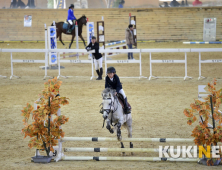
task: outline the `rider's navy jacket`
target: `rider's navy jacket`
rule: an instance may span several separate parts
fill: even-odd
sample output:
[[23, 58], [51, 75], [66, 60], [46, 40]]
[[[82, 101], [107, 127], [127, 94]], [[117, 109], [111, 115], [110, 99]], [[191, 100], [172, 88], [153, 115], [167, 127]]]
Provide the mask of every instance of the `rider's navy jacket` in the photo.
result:
[[74, 15], [74, 11], [71, 9], [68, 10], [68, 15], [67, 20], [76, 20], [76, 17]]
[[88, 50], [95, 50], [95, 53], [92, 53], [96, 60], [100, 59], [102, 56], [100, 52], [99, 54], [99, 43], [95, 42], [93, 46], [92, 42], [90, 42], [90, 44], [85, 48]]
[[119, 78], [115, 73], [113, 79], [113, 80], [112, 82], [108, 76], [106, 76], [105, 84], [105, 88], [109, 88], [116, 89], [116, 92], [119, 93], [119, 92], [122, 88], [122, 86]]

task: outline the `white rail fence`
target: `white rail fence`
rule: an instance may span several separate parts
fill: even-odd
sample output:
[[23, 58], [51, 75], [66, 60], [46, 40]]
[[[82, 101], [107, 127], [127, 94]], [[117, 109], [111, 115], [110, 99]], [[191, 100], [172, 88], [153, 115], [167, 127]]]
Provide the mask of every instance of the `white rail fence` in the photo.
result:
[[[185, 81], [187, 78], [191, 78], [193, 77], [188, 77], [187, 74], [187, 52], [190, 52], [190, 49], [141, 49], [141, 52], [144, 52], [149, 53], [150, 59], [150, 73], [149, 80], [151, 80], [153, 78], [184, 78]], [[162, 63], [166, 64], [171, 63], [184, 63], [185, 65], [185, 76], [183, 77], [161, 77], [153, 76], [152, 73], [152, 63]], [[151, 53], [155, 53], [153, 52], [161, 53], [165, 52], [172, 53], [172, 52], [177, 53], [185, 53], [185, 59], [183, 60], [168, 60], [170, 59], [152, 60], [152, 58]]]
[[198, 49], [191, 49], [190, 53], [191, 52], [198, 52], [199, 54], [199, 75], [198, 80], [202, 79], [200, 78], [206, 78], [202, 76], [201, 73], [201, 64], [204, 63], [222, 63], [222, 59], [212, 59], [202, 60], [201, 57], [201, 52], [222, 52], [222, 48], [204, 48], [206, 49], [200, 48], [196, 48]]
[[[206, 78], [201, 75], [201, 64], [208, 63], [222, 63], [222, 58], [220, 59], [212, 59], [202, 60], [201, 57], [201, 53], [212, 52], [222, 52], [222, 48], [195, 48], [191, 49], [101, 49], [100, 51], [101, 53], [105, 53], [105, 69], [107, 68], [107, 64], [133, 64], [131, 63], [139, 64], [139, 76], [137, 77], [121, 77], [124, 78], [147, 78], [142, 76], [142, 54], [145, 53], [149, 53], [150, 71], [149, 81], [153, 78], [182, 78], [180, 77], [157, 77], [152, 75], [152, 64], [155, 63], [173, 63], [177, 64], [177, 63], [181, 64], [181, 63], [185, 65], [185, 73], [184, 80], [185, 80], [192, 77], [187, 76], [187, 53], [192, 52], [200, 53], [199, 54], [199, 76], [198, 80], [202, 78]], [[45, 63], [45, 73], [44, 78], [48, 77], [47, 73], [48, 59], [48, 53], [51, 52], [55, 52], [59, 53], [63, 52], [84, 53], [94, 53], [94, 51], [87, 52], [85, 49], [31, 49], [0, 49], [0, 52], [6, 53], [10, 53], [11, 55], [11, 73], [10, 80], [14, 77], [18, 78], [18, 76], [15, 76], [13, 72], [13, 63], [27, 63], [31, 64], [40, 63]], [[139, 53], [139, 59], [137, 60], [107, 60], [106, 56], [110, 53], [129, 53], [127, 52], [138, 53]], [[161, 58], [163, 59], [153, 60], [152, 57], [152, 53], [182, 53], [186, 54], [184, 60], [172, 60]], [[12, 53], [45, 53], [45, 59], [43, 60], [27, 59], [13, 59]], [[79, 59], [75, 60], [61, 60], [58, 56], [58, 65], [61, 63], [70, 63], [81, 64], [79, 63], [86, 64], [91, 64], [92, 70], [92, 74], [91, 79], [93, 79], [94, 75], [93, 65], [93, 61], [87, 60], [83, 60]], [[62, 76], [61, 73], [60, 66], [59, 66], [58, 73], [58, 78], [62, 77], [66, 78], [69, 76]], [[0, 77], [5, 77], [3, 78], [7, 77], [5, 76], [0, 75]]]

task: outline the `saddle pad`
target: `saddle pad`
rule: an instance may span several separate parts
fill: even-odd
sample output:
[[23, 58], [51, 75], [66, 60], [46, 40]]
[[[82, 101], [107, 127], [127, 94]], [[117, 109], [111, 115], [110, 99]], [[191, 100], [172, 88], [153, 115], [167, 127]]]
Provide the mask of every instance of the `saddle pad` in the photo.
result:
[[[67, 22], [65, 23], [64, 21], [63, 28], [63, 29], [67, 30], [68, 28], [68, 23]], [[76, 29], [75, 28], [75, 25], [73, 25], [71, 29], [72, 30]]]

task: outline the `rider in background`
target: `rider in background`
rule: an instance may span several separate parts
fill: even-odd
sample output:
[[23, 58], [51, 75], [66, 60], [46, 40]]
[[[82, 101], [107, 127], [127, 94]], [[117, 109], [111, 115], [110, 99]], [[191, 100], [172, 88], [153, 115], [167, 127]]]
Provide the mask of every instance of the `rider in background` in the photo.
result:
[[95, 66], [96, 71], [98, 75], [98, 78], [95, 80], [102, 80], [103, 71], [102, 64], [103, 58], [101, 53], [99, 53], [99, 44], [100, 43], [96, 42], [96, 37], [94, 36], [92, 36], [92, 39], [88, 46], [86, 48], [87, 51], [94, 50], [95, 50], [95, 53], [91, 54], [93, 55], [93, 58]]
[[115, 95], [117, 95], [117, 93], [123, 94], [121, 95], [123, 96], [125, 101], [124, 104], [124, 110], [125, 114], [131, 113], [130, 112], [130, 110], [128, 105], [127, 98], [123, 89], [122, 90], [122, 85], [119, 78], [116, 74], [116, 71], [114, 67], [109, 67], [107, 70], [107, 75], [105, 81], [105, 88], [109, 88], [116, 89]]
[[74, 6], [75, 5], [71, 4], [68, 11], [68, 15], [67, 20], [69, 24], [68, 26], [68, 30], [67, 33], [71, 33], [72, 30], [71, 29], [73, 25], [74, 24], [75, 24], [76, 17], [74, 15], [74, 10], [73, 12], [74, 8]]

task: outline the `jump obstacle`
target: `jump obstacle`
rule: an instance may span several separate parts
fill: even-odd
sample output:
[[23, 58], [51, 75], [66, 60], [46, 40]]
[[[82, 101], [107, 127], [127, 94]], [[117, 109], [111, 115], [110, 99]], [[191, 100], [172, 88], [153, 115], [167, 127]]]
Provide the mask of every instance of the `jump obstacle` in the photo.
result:
[[[99, 21], [97, 23], [97, 39], [99, 44], [103, 43], [102, 44], [101, 50], [102, 49], [121, 49], [119, 48], [127, 49], [126, 40], [119, 41], [105, 44], [105, 26], [104, 21]], [[136, 28], [136, 16], [131, 16], [131, 12], [129, 15], [129, 24], [132, 24], [134, 29], [135, 45], [137, 48], [137, 40], [136, 31], [137, 33]], [[106, 56], [109, 57], [114, 56], [120, 54], [118, 53], [110, 53]], [[112, 45], [117, 45], [115, 44], [121, 44], [121, 45], [114, 46]], [[125, 44], [122, 44], [123, 42]], [[102, 31], [101, 33], [99, 32]], [[108, 46], [113, 46], [111, 47]], [[103, 20], [103, 18], [101, 19]]]
[[[87, 43], [91, 42], [91, 39], [94, 34], [94, 22], [87, 22], [87, 28], [86, 26], [87, 32], [86, 30], [87, 36]], [[79, 56], [83, 56], [87, 54], [88, 53], [74, 53], [76, 54], [71, 53], [67, 53], [63, 52], [64, 53], [60, 53], [60, 59], [75, 57], [77, 58], [75, 59], [79, 59]], [[76, 49], [79, 49], [78, 38], [78, 36], [76, 36]], [[89, 55], [88, 59], [91, 59], [91, 55]], [[75, 30], [76, 31], [76, 35], [78, 35], [78, 29], [77, 31]], [[78, 26], [76, 22], [77, 28]]]
[[[54, 161], [67, 160], [73, 160], [84, 161], [88, 160], [105, 161], [111, 160], [114, 161], [146, 161], [187, 161], [196, 162], [200, 159], [177, 158], [179, 159], [169, 158], [168, 158], [162, 157], [164, 158], [154, 157], [107, 157], [85, 156], [67, 156], [63, 153], [66, 152], [121, 152], [140, 152], [144, 153], [153, 152], [160, 152], [160, 150], [156, 148], [64, 148], [64, 152], [62, 148], [62, 143], [70, 141], [81, 142], [119, 142], [116, 138], [96, 137], [65, 137], [59, 140], [59, 145], [56, 147], [54, 147], [56, 155], [54, 157]], [[185, 138], [124, 138], [120, 141], [123, 142], [163, 142], [161, 143], [170, 142], [189, 143], [193, 143], [193, 139]], [[177, 148], [172, 150], [170, 149], [167, 150], [162, 150], [163, 153], [176, 152], [178, 152]], [[182, 150], [180, 150], [180, 153], [182, 153]], [[191, 150], [192, 153], [195, 150]]]
[[[126, 43], [126, 40], [119, 41], [105, 44], [105, 34], [104, 29], [105, 31], [105, 26], [104, 21], [98, 21], [97, 24], [97, 38], [100, 45], [102, 42], [102, 48], [100, 48], [100, 52], [103, 53], [105, 53], [105, 71], [107, 68], [107, 64], [118, 64], [116, 63], [123, 64], [127, 64], [134, 63], [139, 64], [139, 76], [137, 77], [119, 77], [122, 78], [148, 78], [143, 76], [142, 75], [142, 63], [140, 50], [132, 49], [128, 49], [127, 52], [124, 51], [125, 48], [126, 50], [126, 44], [114, 46], [111, 45], [114, 45], [124, 43]], [[139, 60], [111, 60], [107, 57], [109, 57], [120, 54], [120, 53], [130, 53], [128, 52], [136, 53], [140, 53], [139, 58]], [[131, 16], [131, 14], [129, 14], [129, 24], [132, 24], [134, 28], [134, 34], [136, 45], [137, 47], [136, 34], [136, 16]], [[107, 47], [105, 46], [113, 46], [111, 47], [105, 48]], [[119, 49], [122, 47], [124, 49]], [[106, 49], [105, 51], [102, 49]]]
[[[78, 36], [76, 36], [76, 49], [72, 50], [68, 49], [64, 50], [63, 49], [61, 53], [61, 51], [61, 50], [55, 51], [58, 49], [56, 48], [49, 48], [50, 53], [54, 52], [56, 54], [57, 58], [54, 63], [50, 63], [53, 64], [58, 64], [58, 75], [57, 77], [58, 79], [62, 77], [62, 78], [66, 78], [71, 77], [73, 76], [65, 76], [61, 75], [61, 72], [60, 63], [65, 63], [84, 64], [91, 64], [92, 69], [92, 73], [91, 80], [95, 77], [94, 74], [93, 64], [93, 60], [80, 60], [79, 57], [79, 51], [82, 55], [84, 52], [84, 55], [87, 54], [93, 53], [94, 51], [95, 50], [88, 52], [87, 53], [85, 49], [79, 49]], [[68, 53], [68, 54], [73, 53], [74, 50], [76, 54], [73, 56], [76, 56], [76, 60], [61, 60], [60, 55], [62, 53]], [[75, 28], [75, 35], [78, 35], [78, 25], [76, 21]], [[54, 39], [56, 39], [56, 31], [55, 34], [53, 36]], [[57, 41], [55, 45], [57, 48]], [[88, 26], [87, 25], [87, 30], [88, 30]], [[50, 35], [50, 39], [52, 38]], [[51, 57], [50, 60], [52, 61]], [[56, 29], [56, 27], [53, 28]], [[88, 22], [87, 24], [89, 24]], [[87, 32], [88, 35], [88, 31]], [[51, 47], [50, 45], [49, 47]]]

